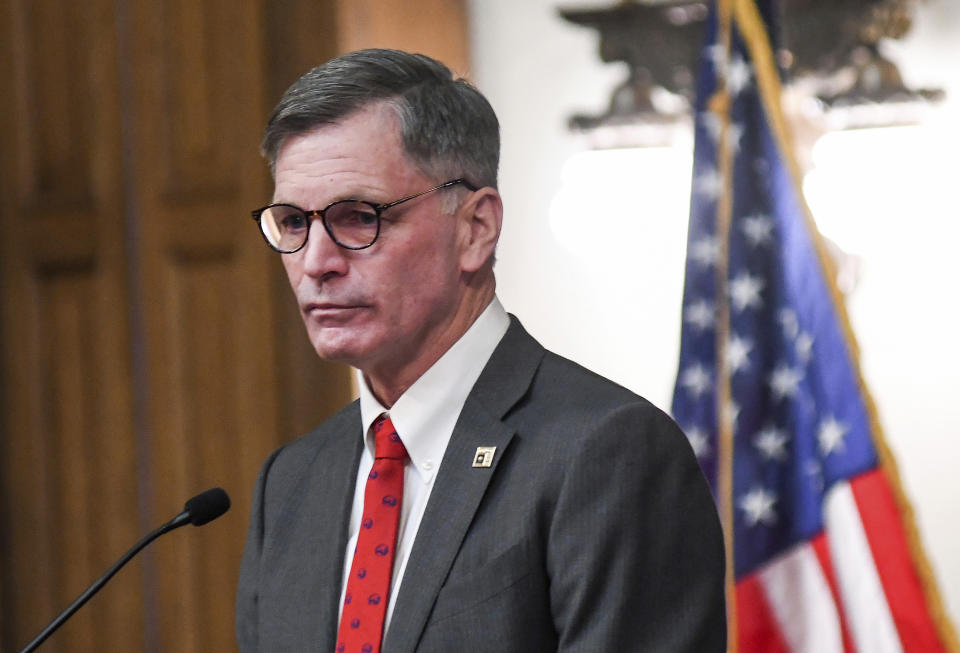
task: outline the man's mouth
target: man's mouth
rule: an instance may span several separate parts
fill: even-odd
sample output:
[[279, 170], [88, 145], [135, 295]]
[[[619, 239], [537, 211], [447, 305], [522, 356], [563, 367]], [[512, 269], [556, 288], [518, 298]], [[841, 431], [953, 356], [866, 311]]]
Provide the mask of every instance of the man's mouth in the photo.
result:
[[316, 318], [343, 318], [356, 311], [366, 308], [364, 304], [354, 303], [326, 302], [311, 302], [303, 305], [302, 311], [305, 315]]

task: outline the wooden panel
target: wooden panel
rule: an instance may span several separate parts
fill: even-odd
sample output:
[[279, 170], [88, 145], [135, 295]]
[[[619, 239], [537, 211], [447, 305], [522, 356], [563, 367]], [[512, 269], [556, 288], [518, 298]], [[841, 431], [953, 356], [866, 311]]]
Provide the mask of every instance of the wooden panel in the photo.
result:
[[305, 72], [335, 56], [339, 53], [335, 0], [271, 0], [263, 18], [262, 26], [265, 62], [269, 73], [264, 95], [261, 99], [264, 115], [269, 116], [274, 106], [288, 87]]
[[[7, 612], [6, 646], [22, 645], [103, 571], [138, 538], [137, 496], [129, 398], [124, 402], [128, 378], [116, 345], [124, 343], [123, 332], [116, 329], [103, 296], [111, 294], [109, 286], [92, 264], [55, 266], [45, 263], [16, 275], [22, 282], [16, 292], [21, 309], [5, 331], [23, 336], [14, 339], [4, 356], [6, 397], [10, 407], [6, 413], [3, 456], [4, 532], [4, 594], [15, 598]], [[78, 651], [122, 649], [141, 646], [139, 610], [140, 579], [134, 570], [115, 578], [112, 586], [58, 632], [49, 650]]]
[[269, 290], [271, 256], [260, 240], [249, 213], [269, 192], [266, 174], [258, 155], [263, 77], [256, 3], [210, 0], [203, 2], [137, 3], [131, 13], [131, 30], [139, 36], [130, 49], [136, 77], [131, 80], [140, 239], [135, 245], [138, 267], [133, 299], [143, 316], [145, 357], [150, 495], [147, 510], [157, 519], [195, 493], [219, 484], [230, 494], [235, 507], [228, 515], [198, 531], [190, 527], [161, 543], [147, 559], [157, 590], [152, 617], [159, 651], [193, 652], [234, 650], [233, 602], [253, 483], [263, 458], [279, 444], [272, 294]]
[[[128, 520], [136, 519], [136, 494], [129, 466], [133, 454], [130, 433], [110, 434], [108, 412], [115, 410], [109, 384], [100, 384], [106, 375], [98, 331], [101, 320], [96, 296], [99, 285], [92, 267], [42, 269], [40, 290], [41, 333], [44, 344], [41, 391], [44, 403], [41, 448], [46, 468], [37, 479], [45, 485], [48, 548], [51, 574], [39, 578], [55, 601], [57, 611], [66, 606], [79, 592], [105, 571], [136, 538], [130, 537], [115, 547], [103, 539], [115, 526], [115, 508], [123, 509]], [[136, 597], [139, 591], [139, 577], [130, 570], [110, 587], [110, 593], [73, 618], [58, 636], [59, 650], [82, 651], [115, 649], [116, 645], [129, 645], [137, 639], [118, 639], [117, 633], [126, 631], [136, 637], [139, 621]], [[111, 435], [127, 442], [117, 447]], [[113, 453], [125, 449], [119, 460]]]
[[466, 14], [464, 0], [418, 0], [413, 11], [410, 1], [400, 0], [337, 0], [338, 18], [339, 50], [343, 52], [372, 47], [382, 47], [393, 48], [426, 54], [443, 62], [460, 75], [467, 75], [469, 59]]
[[90, 143], [94, 86], [90, 83], [94, 67], [99, 63], [90, 49], [96, 45], [90, 32], [78, 27], [85, 23], [81, 18], [85, 9], [81, 3], [65, 3], [46, 1], [18, 3], [22, 28], [27, 36], [22, 42], [24, 59], [30, 65], [23, 100], [29, 119], [21, 136], [32, 144], [28, 151], [32, 154], [27, 172], [30, 176], [29, 191], [37, 202], [63, 206], [90, 205], [91, 170], [87, 164], [87, 152]]
[[[235, 499], [244, 491], [236, 482], [244, 460], [243, 450], [257, 442], [238, 423], [254, 388], [239, 387], [235, 361], [250, 353], [238, 350], [245, 325], [236, 319], [236, 305], [242, 300], [243, 290], [234, 282], [238, 276], [235, 260], [216, 254], [210, 257], [177, 257], [171, 260], [164, 285], [164, 329], [166, 333], [162, 376], [155, 377], [164, 385], [157, 398], [165, 397], [162, 423], [155, 445], [155, 482], [159, 495], [170, 495], [169, 488], [178, 488], [179, 494], [188, 496], [212, 486], [225, 485]], [[229, 651], [233, 637], [230, 603], [222, 598], [235, 584], [235, 565], [242, 551], [243, 516], [238, 510], [199, 533], [183, 533], [159, 551], [162, 596], [178, 599], [164, 602], [160, 609], [163, 621], [164, 650], [191, 651]]]
[[[46, 534], [56, 551], [54, 572], [41, 582], [47, 582], [58, 603], [67, 604], [70, 599], [68, 592], [84, 587], [99, 575], [92, 563], [94, 548], [88, 534], [96, 531], [92, 510], [97, 498], [93, 485], [100, 477], [95, 458], [99, 446], [92, 411], [97, 401], [95, 384], [90, 382], [97, 374], [96, 361], [88, 344], [92, 341], [94, 316], [89, 309], [93, 291], [89, 268], [53, 270], [42, 284], [40, 302], [43, 314], [41, 321], [44, 351], [42, 395], [45, 401], [42, 449], [47, 466], [48, 495], [52, 500], [52, 522]], [[71, 626], [70, 642], [76, 651], [96, 648], [95, 612], [88, 612], [78, 616]]]
[[150, 127], [157, 129], [162, 157], [163, 190], [168, 202], [191, 202], [201, 195], [208, 201], [215, 197], [228, 198], [240, 183], [239, 164], [230, 143], [250, 136], [235, 131], [236, 122], [229, 118], [234, 114], [251, 115], [237, 104], [251, 101], [238, 91], [249, 87], [246, 77], [250, 71], [242, 66], [243, 57], [237, 55], [252, 48], [244, 39], [244, 11], [236, 11], [236, 3], [231, 0], [210, 1], [176, 0], [165, 3], [157, 14], [156, 32], [153, 36], [161, 41], [162, 55], [156, 59], [158, 85], [154, 88], [161, 111], [155, 114], [158, 122]]

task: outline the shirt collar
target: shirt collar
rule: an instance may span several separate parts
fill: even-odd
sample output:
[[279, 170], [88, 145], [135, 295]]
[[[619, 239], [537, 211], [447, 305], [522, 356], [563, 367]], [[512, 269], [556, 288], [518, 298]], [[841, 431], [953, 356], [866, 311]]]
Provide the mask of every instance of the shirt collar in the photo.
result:
[[424, 483], [429, 483], [438, 469], [454, 427], [469, 394], [484, 367], [509, 326], [509, 317], [495, 296], [489, 305], [457, 342], [452, 345], [443, 355], [400, 396], [391, 409], [384, 408], [369, 389], [361, 373], [357, 370], [362, 424], [366, 447], [372, 458], [374, 451], [374, 440], [369, 434], [372, 423], [381, 414], [387, 411], [406, 448], [412, 464]]

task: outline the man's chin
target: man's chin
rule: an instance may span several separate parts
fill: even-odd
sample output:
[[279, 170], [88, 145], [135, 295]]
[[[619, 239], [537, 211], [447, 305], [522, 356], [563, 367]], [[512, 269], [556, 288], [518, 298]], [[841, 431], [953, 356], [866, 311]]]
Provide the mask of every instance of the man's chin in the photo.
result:
[[330, 333], [330, 331], [344, 331], [339, 329], [325, 329], [319, 334], [311, 334], [311, 341], [316, 352], [321, 359], [332, 362], [337, 362], [359, 367], [369, 351], [369, 347], [365, 347], [359, 338], [345, 333]]

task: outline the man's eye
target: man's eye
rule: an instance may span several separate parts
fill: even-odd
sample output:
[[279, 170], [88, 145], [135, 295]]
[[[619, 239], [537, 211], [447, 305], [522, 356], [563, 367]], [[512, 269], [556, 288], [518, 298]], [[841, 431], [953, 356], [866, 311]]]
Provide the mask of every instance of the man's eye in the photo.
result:
[[377, 217], [376, 213], [366, 208], [346, 208], [346, 207], [327, 217], [334, 219], [338, 225], [348, 228], [358, 228], [375, 226], [377, 222]]
[[282, 216], [279, 222], [280, 228], [284, 231], [293, 231], [306, 229], [308, 225], [308, 221], [305, 215], [301, 213], [289, 213], [289, 214]]
[[352, 218], [358, 225], [365, 226], [372, 226], [376, 224], [377, 220], [377, 214], [367, 211], [354, 211]]

